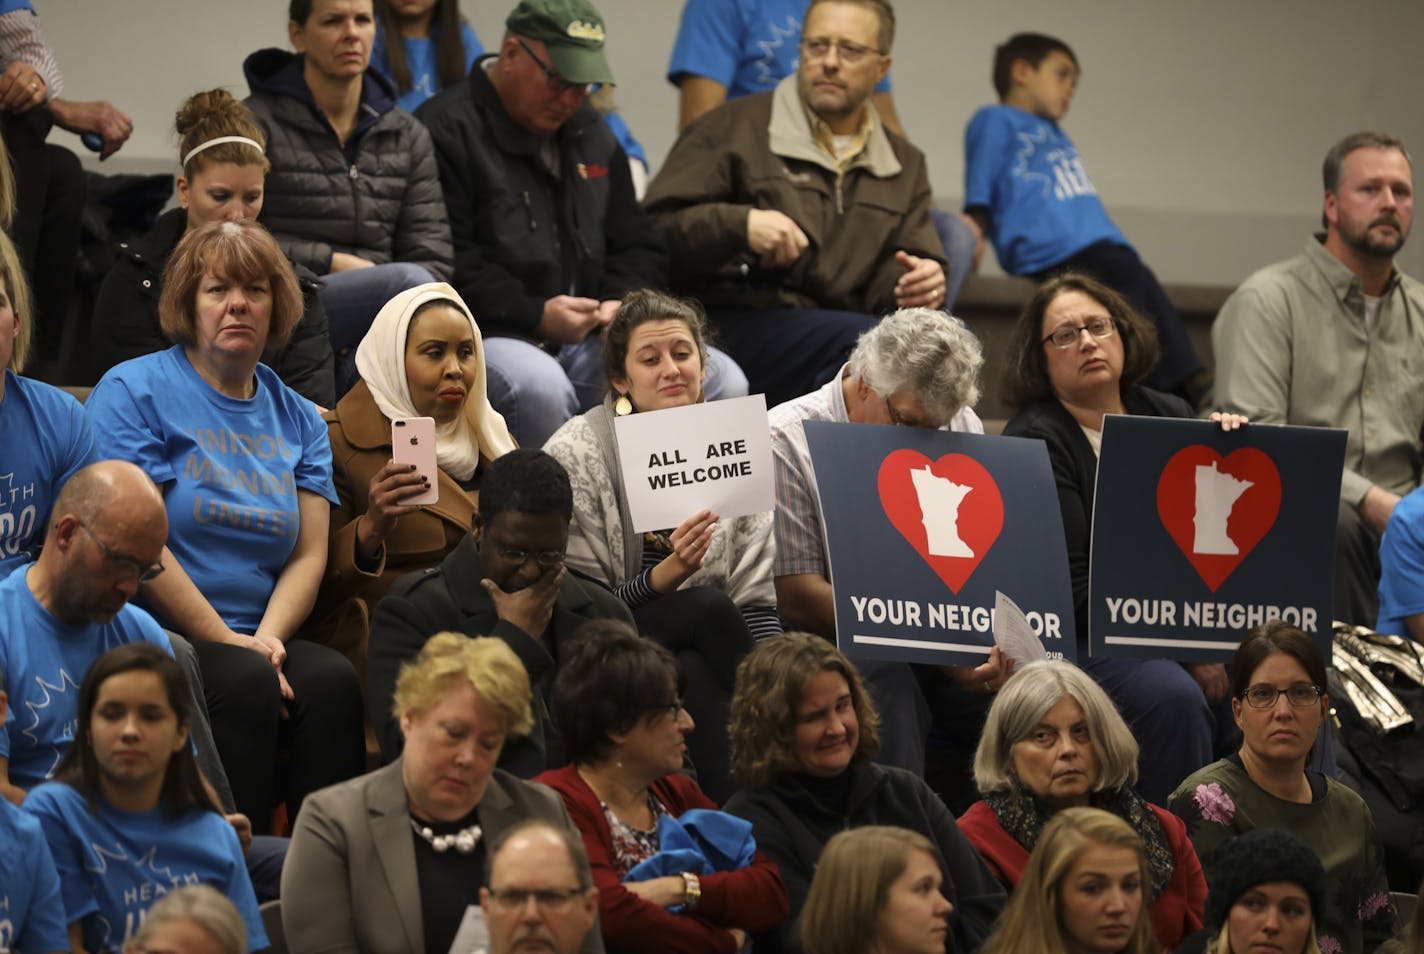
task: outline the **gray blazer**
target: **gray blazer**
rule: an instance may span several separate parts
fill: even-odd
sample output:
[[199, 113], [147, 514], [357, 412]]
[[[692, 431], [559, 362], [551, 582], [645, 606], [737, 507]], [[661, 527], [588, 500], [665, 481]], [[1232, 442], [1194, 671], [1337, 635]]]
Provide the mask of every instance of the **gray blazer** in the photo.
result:
[[[294, 954], [393, 954], [397, 952], [425, 954], [421, 902], [410, 818], [401, 771], [401, 759], [388, 766], [312, 794], [304, 802], [293, 833], [282, 876], [282, 918], [288, 949]], [[528, 783], [496, 768], [479, 803], [481, 825], [488, 844], [518, 822], [535, 817], [574, 830], [561, 798], [545, 786]], [[604, 954], [604, 945], [597, 925], [586, 936], [579, 954]]]

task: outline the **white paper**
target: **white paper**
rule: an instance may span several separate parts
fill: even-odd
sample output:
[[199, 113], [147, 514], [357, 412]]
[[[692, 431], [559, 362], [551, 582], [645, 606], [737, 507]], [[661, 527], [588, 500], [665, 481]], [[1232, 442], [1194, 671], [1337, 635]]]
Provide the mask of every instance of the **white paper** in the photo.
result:
[[478, 905], [468, 905], [449, 950], [449, 954], [488, 954], [490, 942], [483, 909]]
[[724, 519], [773, 510], [775, 505], [771, 443], [764, 395], [757, 394], [744, 397], [616, 417], [615, 427], [624, 486], [635, 533], [674, 528], [701, 509], [710, 509]]
[[992, 627], [994, 639], [1003, 654], [1008, 656], [1017, 667], [1048, 658], [1046, 649], [1034, 632], [1025, 615], [1018, 605], [1002, 592], [995, 590], [995, 610]]

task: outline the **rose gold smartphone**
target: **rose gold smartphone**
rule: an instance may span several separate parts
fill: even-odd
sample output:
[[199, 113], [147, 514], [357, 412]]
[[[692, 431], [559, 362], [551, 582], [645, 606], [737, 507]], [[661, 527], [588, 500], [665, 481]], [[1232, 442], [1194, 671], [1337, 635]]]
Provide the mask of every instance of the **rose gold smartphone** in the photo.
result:
[[436, 503], [439, 499], [435, 423], [432, 417], [395, 418], [392, 422], [392, 459], [398, 463], [414, 464], [416, 468], [429, 482], [429, 490], [418, 495], [407, 498], [402, 503], [424, 505]]

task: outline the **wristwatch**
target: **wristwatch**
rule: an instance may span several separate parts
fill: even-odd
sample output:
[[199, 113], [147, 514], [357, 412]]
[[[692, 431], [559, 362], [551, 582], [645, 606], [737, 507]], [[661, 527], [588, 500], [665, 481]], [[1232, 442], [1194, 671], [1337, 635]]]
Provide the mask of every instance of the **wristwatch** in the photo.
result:
[[681, 876], [684, 882], [685, 893], [683, 903], [686, 910], [695, 910], [698, 906], [701, 895], [700, 880], [696, 874], [689, 872], [682, 872]]

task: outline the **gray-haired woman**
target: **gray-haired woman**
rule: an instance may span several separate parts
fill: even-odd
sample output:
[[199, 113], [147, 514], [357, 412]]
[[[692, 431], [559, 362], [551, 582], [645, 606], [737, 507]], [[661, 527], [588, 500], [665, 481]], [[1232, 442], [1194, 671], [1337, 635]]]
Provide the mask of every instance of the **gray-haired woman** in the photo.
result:
[[1206, 888], [1201, 867], [1183, 822], [1167, 810], [1151, 805], [1136, 793], [1138, 744], [1105, 691], [1077, 667], [1065, 662], [1044, 661], [1026, 665], [1009, 679], [992, 704], [974, 761], [975, 778], [982, 797], [958, 821], [960, 828], [1009, 891], [1017, 885], [1046, 823], [1062, 808], [1092, 806], [1124, 818], [1143, 841], [1149, 883], [1143, 886], [1155, 936], [1168, 951], [1201, 927]]

